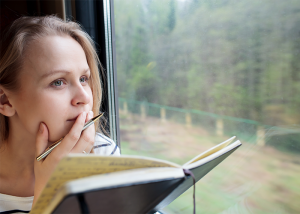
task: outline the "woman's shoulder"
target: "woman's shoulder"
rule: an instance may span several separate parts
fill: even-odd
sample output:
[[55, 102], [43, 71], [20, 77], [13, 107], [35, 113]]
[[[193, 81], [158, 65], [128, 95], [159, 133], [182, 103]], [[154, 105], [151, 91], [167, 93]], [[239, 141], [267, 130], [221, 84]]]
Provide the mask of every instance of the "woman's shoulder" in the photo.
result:
[[94, 145], [94, 152], [95, 154], [104, 155], [120, 155], [120, 151], [118, 147], [114, 141], [106, 136], [100, 133], [96, 133]]

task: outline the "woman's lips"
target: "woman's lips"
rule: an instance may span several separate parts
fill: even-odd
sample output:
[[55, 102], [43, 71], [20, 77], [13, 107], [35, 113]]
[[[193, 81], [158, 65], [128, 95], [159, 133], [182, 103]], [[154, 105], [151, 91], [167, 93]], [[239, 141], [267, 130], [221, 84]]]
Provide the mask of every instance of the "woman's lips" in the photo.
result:
[[76, 117], [72, 119], [68, 119], [67, 121], [75, 121], [76, 120], [78, 116], [76, 116]]

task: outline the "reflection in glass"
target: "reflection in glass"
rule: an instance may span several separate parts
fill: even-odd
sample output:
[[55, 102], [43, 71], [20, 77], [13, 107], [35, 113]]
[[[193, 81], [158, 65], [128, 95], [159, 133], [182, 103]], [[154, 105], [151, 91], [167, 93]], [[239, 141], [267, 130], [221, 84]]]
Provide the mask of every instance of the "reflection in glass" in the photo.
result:
[[[142, 155], [166, 159], [182, 164], [196, 155], [218, 143], [234, 135], [243, 142], [243, 146], [200, 181], [196, 188], [197, 212], [202, 213], [300, 213], [300, 182], [298, 178], [300, 174], [300, 112], [300, 5], [298, 0], [281, 1], [277, 0], [271, 1], [247, 0], [241, 1], [229, 0], [225, 1], [209, 0], [114, 0], [118, 83], [119, 92], [121, 142], [122, 153]], [[174, 202], [164, 209], [168, 213], [192, 213], [192, 193], [190, 189]]]

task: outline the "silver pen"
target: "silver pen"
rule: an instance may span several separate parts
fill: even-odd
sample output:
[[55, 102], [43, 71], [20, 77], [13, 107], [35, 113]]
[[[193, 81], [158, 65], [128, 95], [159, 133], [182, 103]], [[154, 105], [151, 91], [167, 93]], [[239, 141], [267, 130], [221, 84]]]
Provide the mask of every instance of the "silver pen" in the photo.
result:
[[[48, 147], [45, 151], [45, 152], [38, 156], [36, 159], [38, 161], [42, 160], [44, 158], [50, 154], [52, 150], [58, 146], [64, 138], [63, 136], [62, 138], [57, 141]], [[86, 123], [85, 124], [82, 130], [82, 131], [89, 127], [89, 126], [93, 124], [102, 116], [103, 116], [104, 113], [102, 113], [97, 116], [93, 118]]]

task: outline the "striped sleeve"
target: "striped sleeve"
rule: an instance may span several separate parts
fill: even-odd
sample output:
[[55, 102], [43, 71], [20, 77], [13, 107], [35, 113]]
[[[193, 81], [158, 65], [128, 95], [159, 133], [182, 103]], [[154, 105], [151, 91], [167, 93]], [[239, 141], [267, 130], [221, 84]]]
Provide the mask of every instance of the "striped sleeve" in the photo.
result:
[[118, 147], [113, 140], [100, 133], [97, 133], [95, 137], [94, 149], [94, 153], [96, 154], [103, 155], [116, 155], [116, 156], [120, 155], [120, 151]]
[[20, 197], [8, 195], [0, 193], [0, 214], [17, 214], [28, 213], [30, 212], [33, 201], [34, 196], [28, 197]]

